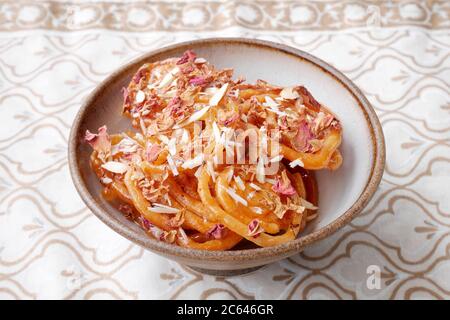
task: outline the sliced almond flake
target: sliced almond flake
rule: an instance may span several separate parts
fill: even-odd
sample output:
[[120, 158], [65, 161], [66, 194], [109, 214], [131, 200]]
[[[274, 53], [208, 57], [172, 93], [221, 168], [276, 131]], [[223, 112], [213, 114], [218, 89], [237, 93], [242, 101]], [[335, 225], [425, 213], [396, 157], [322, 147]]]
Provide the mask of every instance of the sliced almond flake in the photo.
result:
[[253, 183], [250, 183], [249, 186], [258, 191], [262, 190], [259, 186]]
[[167, 155], [167, 160], [169, 167], [172, 172], [174, 176], [177, 176], [179, 173], [172, 157], [169, 155], [168, 157]]
[[216, 180], [216, 171], [215, 173], [213, 163], [212, 161], [208, 161], [207, 164], [207, 169], [208, 173], [211, 177], [214, 183]]
[[209, 87], [205, 89], [204, 93], [209, 95], [213, 95], [218, 92], [219, 89], [216, 87]]
[[265, 96], [265, 103], [264, 101], [263, 106], [270, 108], [276, 108], [280, 105], [278, 103], [269, 96]]
[[221, 135], [219, 127], [218, 127], [216, 122], [214, 120], [212, 127], [213, 134], [216, 141], [220, 141], [221, 137]]
[[286, 87], [280, 92], [280, 96], [284, 99], [291, 99], [291, 100], [299, 98], [300, 96], [297, 91], [292, 90], [295, 88], [291, 87]]
[[218, 142], [217, 143], [221, 145], [225, 145], [227, 140], [226, 137], [226, 133], [225, 131], [223, 132], [222, 133]]
[[256, 192], [257, 191], [252, 191], [247, 195], [247, 199], [249, 199], [249, 200], [253, 198]]
[[151, 111], [149, 109], [145, 109], [147, 110], [142, 111], [141, 115], [142, 113], [142, 116], [146, 116], [146, 115], [150, 114]]
[[202, 166], [198, 167], [198, 168], [194, 174], [194, 175], [197, 179], [201, 179], [200, 178], [202, 172], [202, 169], [203, 167]]
[[176, 143], [176, 138], [174, 137], [170, 139], [167, 145], [168, 145], [168, 149], [169, 153], [173, 156], [175, 156], [177, 152]]
[[259, 207], [250, 207], [251, 210], [257, 214], [262, 214], [263, 212], [263, 210]]
[[181, 70], [177, 67], [175, 67], [175, 68], [168, 72], [161, 81], [158, 86], [158, 88], [163, 88], [167, 86], [172, 83], [175, 77], [175, 75]]
[[161, 134], [161, 135], [158, 136], [159, 140], [165, 144], [168, 145], [170, 140], [167, 136]]
[[181, 228], [178, 228], [178, 233], [182, 241], [183, 241], [186, 245], [189, 241], [188, 237], [183, 228], [179, 227]]
[[188, 130], [184, 129], [182, 135], [180, 142], [184, 145], [188, 143], [189, 143], [189, 134]]
[[164, 204], [158, 203], [154, 202], [156, 203], [152, 203], [153, 206], [161, 207], [171, 209], [176, 209], [178, 213], [179, 210], [175, 208], [173, 208]]
[[228, 83], [226, 83], [210, 98], [209, 103], [209, 105], [213, 107], [218, 105], [218, 104], [223, 97], [228, 87]]
[[303, 206], [299, 206], [297, 205], [295, 209], [297, 211], [295, 212], [302, 213], [307, 209]]
[[134, 180], [139, 180], [145, 177], [141, 170], [135, 170], [131, 176], [131, 179]]
[[297, 166], [304, 167], [304, 164], [300, 158], [298, 159], [297, 159], [289, 163], [289, 165], [292, 169], [293, 168]]
[[318, 207], [313, 205], [313, 204], [302, 198], [300, 198], [303, 208], [304, 206], [306, 209], [313, 210], [317, 210], [318, 208]]
[[153, 212], [160, 213], [174, 214], [179, 212], [180, 210], [176, 208], [171, 207], [155, 203], [153, 203], [151, 207], [148, 207], [148, 210]]
[[230, 188], [226, 188], [227, 193], [237, 202], [243, 204], [244, 206], [248, 206], [248, 202], [243, 198], [236, 193], [235, 190], [229, 187]]
[[241, 114], [241, 117], [240, 117], [243, 122], [247, 123], [248, 121], [247, 115], [245, 114]]
[[142, 132], [146, 133], [147, 131], [147, 127], [146, 129], [145, 123], [143, 119], [144, 118], [139, 118], [139, 121], [140, 127], [142, 131]]
[[139, 146], [136, 143], [136, 142], [127, 136], [128, 137], [123, 138], [120, 142], [112, 146], [111, 153], [111, 155], [115, 155], [119, 153], [120, 152], [128, 153], [132, 153], [136, 151]]
[[173, 89], [175, 90], [170, 90], [164, 93], [160, 93], [160, 97], [162, 98], [169, 99], [175, 97], [175, 96], [177, 92], [177, 90]]
[[113, 180], [111, 178], [107, 177], [102, 177], [101, 180], [102, 183], [105, 184], [109, 184], [113, 182]]
[[108, 171], [119, 174], [123, 174], [124, 173], [128, 170], [128, 166], [125, 164], [120, 162], [114, 161], [110, 161], [101, 165], [101, 167]]
[[233, 177], [234, 173], [234, 169], [232, 167], [231, 169], [227, 174], [227, 182], [230, 183]]
[[258, 182], [263, 183], [265, 182], [265, 173], [264, 162], [262, 158], [260, 157], [257, 164], [256, 171], [256, 177]]
[[[267, 153], [267, 142], [268, 144], [267, 137], [267, 132], [265, 127], [263, 125], [260, 129], [260, 154], [266, 155]], [[266, 156], [263, 158], [267, 158]]]
[[280, 116], [287, 116], [287, 113], [279, 110], [280, 109], [276, 109], [272, 107], [272, 108], [265, 109], [272, 112]]
[[234, 179], [239, 189], [243, 191], [245, 190], [245, 186], [244, 183], [240, 177], [241, 176], [235, 176]]
[[207, 106], [195, 112], [185, 121], [179, 124], [174, 126], [173, 128], [176, 129], [180, 128], [188, 124], [201, 119], [209, 110], [211, 106]]
[[283, 155], [279, 154], [281, 155], [273, 156], [275, 157], [271, 158], [269, 162], [271, 162], [272, 163], [281, 161], [283, 159]]
[[194, 62], [194, 63], [198, 64], [202, 64], [207, 62], [207, 60], [201, 57], [199, 57], [195, 59]]
[[323, 121], [325, 118], [325, 112], [324, 114], [321, 110], [317, 115], [315, 121], [314, 119], [315, 124], [314, 131], [317, 132], [320, 127], [321, 126]]
[[145, 99], [145, 94], [142, 90], [138, 90], [140, 91], [137, 91], [135, 98], [135, 102], [138, 103], [142, 103]]
[[182, 165], [182, 168], [187, 169], [192, 169], [197, 167], [203, 164], [203, 154], [199, 154], [199, 155], [192, 159], [189, 159], [185, 161]]
[[141, 133], [136, 133], [135, 135], [135, 139], [142, 142], [143, 140], [144, 142], [144, 138]]

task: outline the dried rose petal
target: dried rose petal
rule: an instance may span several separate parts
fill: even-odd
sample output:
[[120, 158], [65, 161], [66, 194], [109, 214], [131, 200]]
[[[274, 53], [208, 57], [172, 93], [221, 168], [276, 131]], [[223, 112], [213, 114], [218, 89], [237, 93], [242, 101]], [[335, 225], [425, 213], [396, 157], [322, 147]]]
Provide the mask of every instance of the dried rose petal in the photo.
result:
[[134, 83], [138, 84], [142, 77], [143, 79], [144, 75], [145, 77], [146, 69], [143, 68], [139, 70], [138, 71], [134, 76], [132, 80]]
[[222, 239], [225, 237], [226, 233], [227, 230], [225, 226], [221, 224], [215, 224], [207, 233], [207, 234], [210, 238], [217, 239]]
[[151, 144], [153, 145], [147, 145], [147, 147], [145, 151], [145, 156], [147, 161], [151, 162], [155, 161], [158, 157], [158, 156], [161, 151], [161, 150], [160, 146], [156, 144]]
[[314, 130], [316, 133], [316, 134], [330, 126], [333, 120], [334, 120], [334, 116], [330, 114], [326, 114], [322, 112], [319, 112], [314, 120]]
[[281, 130], [287, 130], [289, 127], [288, 121], [286, 116], [281, 116], [283, 117], [279, 117], [280, 122], [279, 126]]
[[183, 101], [179, 96], [175, 96], [177, 97], [172, 98], [170, 102], [168, 103], [167, 108], [169, 108], [170, 112], [170, 114], [173, 118], [177, 118], [183, 115], [185, 111], [185, 110], [183, 107]]
[[253, 236], [255, 238], [259, 236], [265, 230], [261, 227], [260, 223], [260, 220], [256, 219], [253, 219], [248, 225], [248, 234], [249, 236]]
[[193, 70], [194, 72], [195, 67], [194, 64], [188, 64], [186, 65], [181, 68], [181, 72], [184, 74], [190, 74]]
[[191, 84], [201, 86], [207, 83], [206, 79], [202, 77], [194, 77], [189, 80], [190, 85]]
[[109, 136], [107, 132], [107, 127], [103, 126], [98, 129], [98, 134], [91, 133], [89, 130], [86, 130], [85, 136], [85, 140], [98, 154], [99, 158], [105, 161], [108, 156], [110, 155], [111, 151], [111, 141]]
[[300, 124], [296, 135], [292, 141], [292, 145], [297, 151], [302, 152], [308, 152], [310, 148], [310, 140], [314, 139], [315, 138], [309, 126], [306, 121], [302, 121]]
[[176, 96], [172, 98], [169, 102], [167, 106], [169, 108], [170, 108], [181, 103], [182, 101], [180, 97], [178, 96]]
[[316, 112], [319, 112], [320, 110], [320, 103], [316, 101], [314, 97], [311, 94], [304, 86], [301, 86], [297, 88], [303, 100], [303, 103], [307, 108]]
[[287, 176], [285, 171], [283, 171], [281, 177], [282, 178], [277, 178], [276, 183], [272, 186], [272, 190], [280, 194], [288, 196], [291, 196], [297, 193], [295, 189], [292, 185], [291, 182]]
[[123, 102], [125, 105], [129, 103], [129, 93], [127, 88], [125, 87], [122, 88]]
[[219, 122], [219, 124], [226, 126], [228, 126], [234, 122], [238, 119], [239, 119], [239, 114], [236, 113], [222, 121], [221, 119]]
[[190, 61], [194, 61], [196, 59], [196, 55], [193, 51], [189, 50], [188, 50], [184, 52], [181, 58], [177, 61], [176, 65], [184, 64]]
[[141, 216], [139, 219], [141, 223], [141, 224], [145, 230], [148, 230], [153, 227], [153, 224], [152, 224], [145, 218]]

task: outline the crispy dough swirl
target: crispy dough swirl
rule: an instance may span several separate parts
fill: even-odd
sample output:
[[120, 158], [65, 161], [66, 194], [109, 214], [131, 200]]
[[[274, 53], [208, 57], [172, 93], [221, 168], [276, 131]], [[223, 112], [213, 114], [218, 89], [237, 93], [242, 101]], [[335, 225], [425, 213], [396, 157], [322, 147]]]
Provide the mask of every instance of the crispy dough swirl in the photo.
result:
[[243, 79], [232, 80], [232, 69], [216, 69], [204, 59], [198, 57], [190, 50], [180, 57], [143, 65], [135, 74], [127, 88], [123, 89], [124, 102], [123, 111], [137, 131], [108, 135], [106, 126], [99, 128], [97, 133], [86, 132], [86, 141], [94, 148], [90, 164], [104, 187], [104, 196], [116, 204], [125, 215], [140, 225], [152, 238], [186, 247], [205, 250], [222, 250], [243, 247], [245, 241], [261, 247], [273, 246], [295, 239], [308, 222], [317, 216], [318, 192], [313, 170], [326, 169], [335, 170], [342, 164], [342, 157], [338, 149], [341, 142], [342, 129], [336, 117], [315, 99], [304, 86], [285, 87], [273, 86], [259, 79], [254, 85], [245, 83]]

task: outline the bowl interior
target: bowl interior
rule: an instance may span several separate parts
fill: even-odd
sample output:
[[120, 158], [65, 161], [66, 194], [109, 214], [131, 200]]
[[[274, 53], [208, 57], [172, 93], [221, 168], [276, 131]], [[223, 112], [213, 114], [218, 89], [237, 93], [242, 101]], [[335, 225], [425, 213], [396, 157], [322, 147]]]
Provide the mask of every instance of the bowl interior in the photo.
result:
[[121, 117], [122, 94], [121, 88], [127, 85], [133, 74], [142, 63], [180, 55], [188, 48], [193, 49], [199, 57], [204, 57], [219, 68], [234, 68], [236, 77], [242, 75], [251, 83], [261, 78], [273, 84], [284, 85], [305, 85], [317, 99], [335, 113], [342, 123], [344, 135], [341, 150], [344, 160], [342, 167], [334, 172], [322, 170], [318, 174], [320, 214], [318, 218], [306, 228], [300, 236], [313, 232], [329, 224], [341, 216], [355, 203], [368, 183], [372, 170], [375, 152], [371, 135], [372, 129], [366, 113], [350, 90], [333, 75], [314, 63], [308, 60], [308, 55], [302, 58], [285, 51], [265, 46], [235, 42], [204, 43], [200, 42], [167, 50], [151, 56], [144, 57], [113, 74], [108, 81], [92, 98], [82, 117], [77, 135], [76, 154], [79, 169], [89, 193], [108, 213], [112, 223], [119, 223], [139, 234], [145, 235], [140, 228], [127, 220], [113, 207], [101, 197], [101, 186], [96, 177], [91, 171], [88, 163], [91, 150], [81, 139], [86, 129], [93, 131], [106, 123], [109, 133], [119, 132], [130, 128], [129, 120]]

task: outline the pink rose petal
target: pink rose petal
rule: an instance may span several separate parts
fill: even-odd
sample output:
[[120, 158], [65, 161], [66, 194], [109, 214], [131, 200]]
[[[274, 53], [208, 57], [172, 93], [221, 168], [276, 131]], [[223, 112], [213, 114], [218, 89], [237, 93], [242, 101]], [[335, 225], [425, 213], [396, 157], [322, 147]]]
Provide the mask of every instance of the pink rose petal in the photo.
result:
[[129, 103], [129, 93], [127, 88], [125, 87], [122, 88], [123, 102], [125, 105]]
[[140, 69], [134, 76], [132, 80], [133, 80], [133, 82], [137, 84], [138, 82], [139, 84], [140, 79], [144, 77], [145, 75], [146, 70], [144, 69]]
[[277, 181], [274, 186], [273, 184], [272, 190], [280, 194], [288, 196], [292, 196], [292, 195], [296, 194], [296, 190], [294, 188], [291, 184], [287, 185], [283, 185], [282, 181], [279, 179], [277, 179]]
[[226, 126], [228, 126], [239, 118], [239, 115], [236, 113], [222, 121], [219, 121], [220, 124]]
[[292, 141], [292, 144], [295, 149], [300, 152], [306, 152], [310, 149], [310, 145], [309, 141], [315, 138], [311, 130], [306, 121], [302, 121], [299, 126], [298, 129], [297, 134]]
[[196, 55], [193, 51], [189, 50], [188, 50], [184, 52], [181, 58], [177, 61], [176, 65], [184, 64], [190, 61], [194, 61], [196, 59]]
[[222, 239], [225, 237], [226, 231], [227, 230], [225, 226], [221, 224], [216, 224], [207, 232], [208, 236], [215, 239]]
[[260, 220], [256, 219], [253, 219], [248, 225], [248, 234], [249, 236], [253, 236], [255, 238], [259, 236], [265, 230], [261, 227], [260, 223]]
[[207, 83], [206, 79], [202, 77], [194, 77], [189, 80], [189, 83], [194, 85], [201, 86]]
[[98, 129], [98, 133], [96, 134], [92, 133], [88, 130], [86, 130], [85, 136], [85, 140], [94, 150], [98, 152], [99, 156], [102, 160], [104, 160], [110, 155], [111, 151], [111, 141], [109, 136], [107, 132], [107, 126], [103, 126]]
[[160, 146], [156, 144], [151, 144], [153, 145], [148, 145], [145, 152], [145, 156], [147, 161], [151, 162], [155, 161], [158, 157], [158, 156], [161, 151], [161, 150]]

